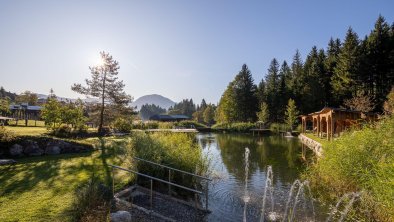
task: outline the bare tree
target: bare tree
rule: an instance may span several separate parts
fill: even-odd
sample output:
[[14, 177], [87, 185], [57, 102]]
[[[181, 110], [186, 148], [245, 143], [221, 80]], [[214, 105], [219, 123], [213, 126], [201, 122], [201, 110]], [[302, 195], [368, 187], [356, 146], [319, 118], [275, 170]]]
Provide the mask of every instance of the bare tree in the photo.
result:
[[102, 132], [104, 120], [104, 113], [106, 109], [107, 105], [115, 105], [126, 106], [132, 99], [132, 97], [124, 92], [124, 84], [122, 80], [118, 80], [117, 74], [118, 76], [119, 65], [117, 61], [108, 53], [100, 52], [101, 59], [103, 64], [101, 65], [90, 67], [89, 68], [91, 72], [91, 79], [86, 79], [85, 81], [87, 86], [83, 86], [80, 84], [75, 84], [71, 87], [72, 90], [84, 95], [89, 96], [100, 99], [100, 115], [98, 132]]
[[343, 105], [351, 110], [355, 110], [360, 111], [365, 113], [370, 112], [375, 108], [375, 104], [371, 96], [364, 94], [360, 94], [358, 95], [353, 97], [353, 98], [345, 100]]

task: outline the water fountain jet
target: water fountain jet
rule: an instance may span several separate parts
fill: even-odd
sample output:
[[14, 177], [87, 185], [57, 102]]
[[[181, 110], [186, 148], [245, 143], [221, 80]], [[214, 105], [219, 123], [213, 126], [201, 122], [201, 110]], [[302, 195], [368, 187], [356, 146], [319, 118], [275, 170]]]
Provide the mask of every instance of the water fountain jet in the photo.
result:
[[266, 175], [266, 180], [262, 203], [260, 219], [261, 222], [264, 222], [265, 212], [266, 199], [267, 195], [267, 191], [268, 191], [271, 199], [271, 210], [269, 213], [269, 218], [273, 219], [276, 214], [274, 214], [274, 205], [273, 186], [273, 177], [272, 166], [268, 166], [267, 168]]

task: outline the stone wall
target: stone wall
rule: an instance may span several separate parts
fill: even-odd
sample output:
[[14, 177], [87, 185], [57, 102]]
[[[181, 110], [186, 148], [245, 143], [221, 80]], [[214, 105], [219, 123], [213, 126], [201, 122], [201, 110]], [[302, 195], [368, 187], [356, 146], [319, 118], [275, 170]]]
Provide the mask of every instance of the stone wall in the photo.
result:
[[6, 144], [1, 144], [1, 150], [0, 157], [13, 157], [11, 158], [19, 157], [32, 156], [51, 155], [55, 155], [67, 153], [75, 153], [86, 152], [92, 150], [92, 147], [91, 147], [73, 142], [68, 142], [60, 139], [48, 138], [28, 138], [24, 139], [19, 139], [13, 142], [10, 142]]
[[308, 137], [303, 134], [301, 134], [297, 137], [301, 140], [302, 143], [308, 147], [313, 150], [313, 151], [318, 157], [322, 156], [323, 150], [322, 144], [321, 144], [314, 140]]

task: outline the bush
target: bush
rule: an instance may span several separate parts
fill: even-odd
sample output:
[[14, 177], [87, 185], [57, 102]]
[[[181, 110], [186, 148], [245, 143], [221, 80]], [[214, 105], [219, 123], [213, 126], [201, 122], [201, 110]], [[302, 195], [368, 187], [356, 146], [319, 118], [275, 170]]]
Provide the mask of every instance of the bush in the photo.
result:
[[[202, 152], [195, 139], [195, 134], [177, 133], [155, 133], [151, 134], [139, 133], [135, 132], [131, 138], [129, 147], [133, 149], [136, 157], [152, 161], [161, 164], [201, 175], [205, 174], [207, 167], [207, 160], [203, 157]], [[138, 164], [138, 170], [143, 173], [168, 180], [168, 170], [139, 161]], [[184, 175], [174, 172], [171, 180], [176, 183], [182, 184], [189, 187], [193, 187], [197, 184], [191, 176]]]
[[161, 129], [171, 129], [175, 127], [175, 124], [172, 122], [158, 122], [158, 128]]
[[365, 220], [370, 219], [376, 221], [394, 221], [394, 135], [394, 117], [390, 117], [382, 120], [374, 125], [367, 126], [358, 131], [348, 132], [336, 140], [328, 144], [324, 149], [323, 157], [314, 165], [313, 165], [305, 176], [309, 179], [316, 190], [321, 190], [324, 194], [328, 194], [330, 198], [335, 199], [347, 192], [364, 191], [359, 207], [355, 208], [351, 214], [354, 215], [354, 220]]
[[159, 125], [159, 122], [155, 121], [146, 121], [148, 122], [144, 122], [143, 129], [158, 129]]
[[236, 123], [219, 123], [212, 126], [212, 129], [229, 131], [230, 132], [250, 132], [250, 129], [256, 128], [256, 124], [255, 123], [245, 122], [240, 122]]
[[201, 123], [199, 123], [195, 121], [185, 120], [186, 121], [181, 121], [174, 124], [178, 127], [191, 128], [206, 128], [207, 126]]
[[8, 130], [3, 126], [0, 126], [0, 142], [9, 142], [15, 139], [15, 137], [16, 137], [14, 133]]
[[131, 131], [132, 127], [131, 121], [123, 118], [118, 118], [114, 121], [113, 126], [117, 131], [125, 133], [129, 133]]
[[112, 191], [104, 185], [97, 179], [93, 177], [88, 183], [77, 189], [73, 205], [73, 211], [76, 215], [74, 217], [76, 221], [84, 221], [88, 222], [99, 221], [109, 221], [110, 205], [110, 201], [112, 198]]
[[271, 124], [270, 125], [270, 129], [272, 132], [279, 133], [281, 131], [285, 131], [289, 130], [289, 129], [288, 125], [281, 123], [273, 123]]

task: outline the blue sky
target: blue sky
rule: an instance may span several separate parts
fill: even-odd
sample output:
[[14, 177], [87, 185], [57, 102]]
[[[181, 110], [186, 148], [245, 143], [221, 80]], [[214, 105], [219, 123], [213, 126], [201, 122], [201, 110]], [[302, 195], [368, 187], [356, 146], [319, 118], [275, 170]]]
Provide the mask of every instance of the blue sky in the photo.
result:
[[257, 84], [263, 78], [273, 57], [290, 62], [297, 48], [304, 58], [314, 44], [319, 48], [325, 48], [330, 37], [342, 39], [350, 25], [362, 38], [370, 32], [379, 14], [383, 15], [390, 24], [394, 22], [394, 1], [362, 1], [358, 0], [312, 1], [301, 0], [295, 1], [249, 1], [207, 0], [189, 1], [185, 0], [129, 1], [36, 1], [0, 0], [0, 85], [13, 92], [28, 90], [39, 93], [48, 93], [51, 87], [59, 96], [76, 98], [80, 96], [69, 89], [73, 83], [79, 83], [90, 77], [89, 67], [97, 62], [100, 50], [108, 52], [121, 64], [119, 77], [126, 85], [126, 92], [137, 98], [143, 95], [157, 93], [176, 101], [186, 98], [192, 98], [199, 103], [203, 97], [209, 102], [216, 103], [227, 86], [245, 62], [249, 67]]

